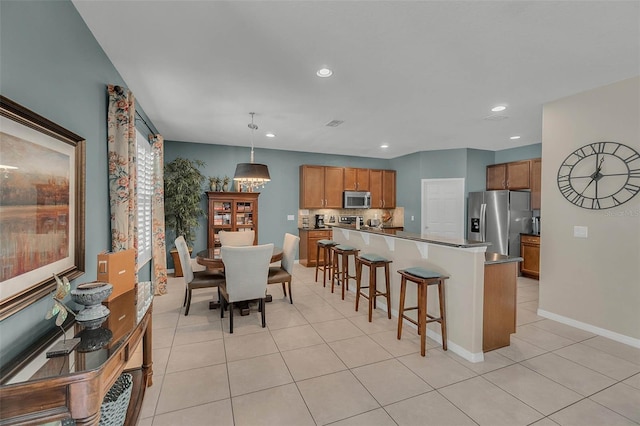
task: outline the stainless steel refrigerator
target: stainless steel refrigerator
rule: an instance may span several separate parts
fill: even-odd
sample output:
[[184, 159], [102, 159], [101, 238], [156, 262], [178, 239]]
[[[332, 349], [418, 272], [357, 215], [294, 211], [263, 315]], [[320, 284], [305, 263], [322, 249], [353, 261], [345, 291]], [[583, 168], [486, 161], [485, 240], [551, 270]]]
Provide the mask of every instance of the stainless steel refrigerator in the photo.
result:
[[498, 190], [496, 191], [475, 192], [469, 193], [468, 204], [468, 220], [467, 239], [472, 240], [490, 242], [487, 252], [498, 253], [513, 256], [520, 256], [520, 233], [532, 233], [532, 213], [530, 203], [530, 193], [523, 191]]

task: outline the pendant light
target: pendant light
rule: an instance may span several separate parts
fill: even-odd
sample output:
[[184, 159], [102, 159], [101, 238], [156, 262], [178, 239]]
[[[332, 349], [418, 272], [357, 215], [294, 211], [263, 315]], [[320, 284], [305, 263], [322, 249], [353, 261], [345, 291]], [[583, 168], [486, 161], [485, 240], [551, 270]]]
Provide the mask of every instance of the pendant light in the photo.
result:
[[267, 165], [263, 164], [254, 163], [254, 133], [258, 128], [258, 126], [254, 124], [254, 112], [251, 112], [251, 123], [247, 125], [251, 130], [251, 152], [250, 163], [239, 163], [237, 164], [233, 180], [238, 182], [242, 188], [249, 192], [253, 192], [255, 189], [263, 187], [266, 182], [270, 181], [270, 177]]

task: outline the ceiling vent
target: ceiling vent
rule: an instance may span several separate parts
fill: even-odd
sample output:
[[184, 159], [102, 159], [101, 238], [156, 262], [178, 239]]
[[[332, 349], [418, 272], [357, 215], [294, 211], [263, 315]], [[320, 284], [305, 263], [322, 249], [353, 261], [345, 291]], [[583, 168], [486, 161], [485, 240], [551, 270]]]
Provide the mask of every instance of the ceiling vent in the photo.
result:
[[499, 121], [503, 120], [508, 119], [508, 116], [497, 114], [493, 114], [483, 118], [484, 120], [493, 121]]
[[345, 121], [339, 120], [333, 120], [325, 124], [325, 126], [330, 127], [337, 127], [343, 123]]

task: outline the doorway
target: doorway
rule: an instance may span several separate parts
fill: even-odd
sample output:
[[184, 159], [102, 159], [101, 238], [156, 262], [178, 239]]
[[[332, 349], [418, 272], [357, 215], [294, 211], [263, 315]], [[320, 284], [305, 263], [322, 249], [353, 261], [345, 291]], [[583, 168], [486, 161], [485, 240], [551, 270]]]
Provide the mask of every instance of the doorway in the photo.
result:
[[464, 239], [464, 226], [465, 178], [453, 178], [449, 179], [422, 179], [421, 220], [421, 233], [448, 238]]

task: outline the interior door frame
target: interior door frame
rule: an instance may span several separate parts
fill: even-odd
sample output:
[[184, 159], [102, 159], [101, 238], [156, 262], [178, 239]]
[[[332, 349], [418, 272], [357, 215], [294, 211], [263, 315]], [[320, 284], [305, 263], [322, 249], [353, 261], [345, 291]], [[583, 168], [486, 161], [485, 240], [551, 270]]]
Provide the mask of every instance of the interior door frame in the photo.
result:
[[429, 183], [442, 182], [457, 182], [460, 186], [459, 199], [461, 203], [461, 214], [459, 227], [461, 234], [458, 238], [464, 239], [466, 232], [465, 224], [466, 210], [465, 178], [434, 178], [430, 179], [421, 179], [421, 215], [420, 230], [422, 234], [426, 225], [426, 212], [425, 203], [426, 201], [424, 196], [426, 187]]

